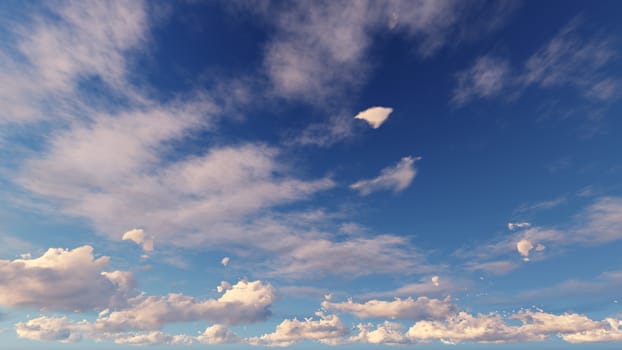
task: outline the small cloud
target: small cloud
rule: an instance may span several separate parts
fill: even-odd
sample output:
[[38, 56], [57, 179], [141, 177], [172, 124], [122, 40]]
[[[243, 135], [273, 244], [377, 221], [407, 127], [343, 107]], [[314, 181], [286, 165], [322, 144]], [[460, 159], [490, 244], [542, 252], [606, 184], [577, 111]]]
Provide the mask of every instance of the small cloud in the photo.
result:
[[431, 279], [433, 285], [437, 287], [440, 285], [440, 277], [438, 276], [433, 276]]
[[508, 229], [514, 231], [512, 230], [523, 228], [527, 228], [531, 226], [531, 224], [527, 222], [518, 222], [514, 223], [508, 223], [508, 226], [507, 224]]
[[366, 195], [379, 190], [392, 190], [395, 192], [400, 192], [407, 188], [418, 173], [414, 167], [415, 162], [421, 159], [421, 157], [413, 158], [411, 155], [403, 158], [394, 166], [382, 169], [381, 173], [378, 177], [371, 179], [360, 180], [350, 185], [350, 189], [357, 190], [362, 195]]
[[20, 257], [23, 259], [31, 259], [32, 257], [31, 253], [22, 253], [24, 254], [20, 254]]
[[154, 243], [153, 239], [146, 239], [145, 233], [143, 229], [132, 229], [132, 230], [125, 232], [122, 237], [122, 240], [130, 240], [134, 242], [139, 245], [142, 245], [143, 250], [148, 251], [153, 251]]
[[359, 119], [365, 120], [373, 129], [377, 129], [386, 121], [393, 110], [392, 108], [384, 107], [372, 107], [357, 114], [354, 118]]
[[528, 240], [527, 239], [523, 239], [517, 243], [516, 247], [518, 252], [524, 257], [523, 260], [525, 261], [529, 261], [529, 255], [530, 251], [534, 248], [533, 244]]
[[221, 281], [220, 285], [218, 287], [217, 285], [217, 290], [220, 294], [221, 293], [227, 290], [230, 290], [232, 287], [230, 283], [225, 281]]
[[222, 257], [221, 264], [225, 267], [227, 267], [230, 261], [230, 258], [228, 257], [224, 257], [223, 259]]

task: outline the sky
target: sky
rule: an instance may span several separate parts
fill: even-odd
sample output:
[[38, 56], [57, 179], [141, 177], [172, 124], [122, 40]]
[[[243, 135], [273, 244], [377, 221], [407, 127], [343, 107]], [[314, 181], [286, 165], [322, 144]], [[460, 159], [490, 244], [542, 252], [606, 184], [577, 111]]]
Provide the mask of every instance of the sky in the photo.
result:
[[0, 3], [0, 343], [12, 349], [129, 349], [149, 345], [165, 349], [220, 348], [367, 349], [377, 348], [468, 349], [618, 349], [622, 340], [622, 55], [622, 4], [618, 1], [453, 1], [437, 0], [381, 1], [7, 1]]

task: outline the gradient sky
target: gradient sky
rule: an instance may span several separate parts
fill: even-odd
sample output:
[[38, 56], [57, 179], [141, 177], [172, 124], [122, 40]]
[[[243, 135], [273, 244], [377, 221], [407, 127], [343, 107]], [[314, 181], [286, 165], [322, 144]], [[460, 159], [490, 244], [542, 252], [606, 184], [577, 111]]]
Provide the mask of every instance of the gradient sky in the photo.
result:
[[119, 1], [8, 1], [0, 1], [0, 343], [11, 349], [131, 349], [139, 345], [160, 345], [168, 350], [204, 347], [247, 349], [267, 347], [369, 349], [394, 345], [427, 349], [618, 349], [622, 340], [622, 109], [622, 3], [618, 1], [276, 1]]

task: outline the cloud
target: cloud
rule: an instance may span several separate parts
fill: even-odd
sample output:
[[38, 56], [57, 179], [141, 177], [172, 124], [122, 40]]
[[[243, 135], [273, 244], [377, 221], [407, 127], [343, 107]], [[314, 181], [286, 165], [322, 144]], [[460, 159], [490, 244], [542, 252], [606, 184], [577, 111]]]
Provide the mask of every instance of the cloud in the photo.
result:
[[153, 239], [145, 239], [145, 235], [144, 230], [140, 229], [132, 229], [132, 230], [125, 232], [122, 237], [122, 240], [130, 240], [134, 242], [139, 245], [142, 245], [143, 250], [148, 251], [153, 251], [153, 247], [154, 243]]
[[242, 280], [226, 290], [220, 298], [216, 299], [197, 300], [192, 297], [181, 294], [170, 294], [166, 297], [154, 296], [138, 296], [130, 301], [130, 307], [111, 312], [97, 319], [92, 326], [100, 332], [119, 332], [123, 330], [159, 330], [167, 323], [186, 322], [203, 320], [219, 324], [241, 324], [252, 323], [265, 320], [271, 313], [269, 309], [276, 297], [272, 286], [259, 281], [250, 282]]
[[350, 333], [348, 327], [344, 326], [339, 318], [335, 315], [326, 315], [317, 311], [318, 320], [314, 320], [310, 318], [300, 321], [296, 319], [289, 320], [285, 320], [277, 326], [275, 332], [262, 335], [262, 336], [250, 338], [247, 340], [250, 344], [268, 346], [278, 346], [282, 347], [289, 346], [301, 341], [308, 340], [314, 340], [326, 344], [336, 345], [343, 342], [343, 337]]
[[42, 316], [25, 322], [20, 322], [15, 325], [15, 327], [18, 337], [28, 339], [51, 341], [58, 341], [63, 343], [80, 341], [82, 338], [82, 332], [88, 328], [88, 323], [85, 321], [77, 323], [72, 321], [66, 317], [50, 317]]
[[512, 78], [509, 63], [505, 60], [490, 56], [482, 56], [477, 59], [472, 67], [457, 74], [457, 86], [453, 94], [452, 102], [458, 105], [462, 105], [474, 98], [488, 98], [496, 96], [502, 92], [507, 86]]
[[329, 275], [336, 275], [351, 278], [368, 275], [390, 273], [411, 274], [417, 272], [424, 272], [430, 268], [424, 261], [424, 255], [404, 237], [392, 235], [378, 235], [370, 238], [362, 237], [352, 237], [347, 240], [336, 242], [325, 239], [310, 238], [301, 242], [294, 242], [285, 255], [277, 257], [273, 274], [296, 279]]
[[391, 290], [365, 293], [359, 296], [362, 298], [386, 298], [397, 297], [428, 296], [446, 296], [458, 291], [463, 290], [470, 285], [470, 281], [457, 277], [448, 278], [443, 276], [442, 282], [440, 276], [428, 276], [418, 280], [420, 282], [408, 283], [396, 289]]
[[401, 324], [385, 321], [384, 323], [377, 325], [375, 329], [372, 324], [358, 324], [357, 327], [359, 331], [357, 335], [350, 337], [349, 342], [357, 342], [373, 344], [393, 345], [406, 344], [410, 343], [410, 341], [405, 335], [402, 330], [403, 326]]
[[516, 248], [519, 253], [524, 257], [523, 261], [529, 261], [529, 253], [534, 247], [532, 243], [528, 240], [526, 239], [522, 239], [516, 244]]
[[140, 47], [145, 44], [148, 35], [149, 23], [146, 4], [141, 1], [123, 2], [119, 1], [108, 4], [86, 4], [79, 2], [65, 2], [45, 8], [53, 14], [54, 18], [40, 14], [27, 19], [28, 24], [13, 25], [8, 32], [15, 37], [4, 45], [0, 54], [0, 80], [13, 82], [0, 88], [0, 105], [3, 111], [0, 115], [0, 122], [25, 123], [62, 115], [63, 109], [75, 105], [72, 99], [77, 93], [73, 90], [79, 80], [97, 76], [110, 86], [125, 89], [128, 69], [127, 55], [132, 50]]
[[472, 66], [457, 74], [457, 86], [451, 101], [458, 105], [462, 105], [476, 98], [491, 98], [510, 91], [514, 94], [520, 94], [525, 88], [533, 86], [548, 88], [568, 86], [574, 88], [585, 97], [597, 100], [611, 100], [620, 96], [620, 77], [612, 77], [609, 70], [617, 55], [614, 44], [610, 38], [579, 32], [581, 20], [576, 18], [566, 25], [547, 43], [535, 51], [524, 63], [522, 67], [511, 67], [508, 60], [487, 55], [478, 57]]
[[393, 110], [392, 108], [382, 107], [371, 107], [357, 114], [354, 118], [357, 119], [361, 119], [365, 121], [374, 129], [378, 128], [386, 121]]
[[436, 287], [439, 287], [440, 285], [440, 277], [438, 276], [433, 276], [431, 279], [432, 284]]
[[415, 162], [421, 159], [421, 157], [414, 158], [410, 156], [408, 156], [401, 159], [395, 166], [382, 169], [381, 174], [376, 178], [365, 180], [360, 180], [350, 185], [350, 188], [357, 191], [362, 195], [367, 195], [373, 192], [381, 190], [391, 190], [395, 192], [400, 192], [407, 188], [415, 177], [417, 172], [414, 166]]
[[435, 319], [444, 318], [456, 311], [456, 307], [451, 303], [449, 297], [443, 300], [421, 297], [414, 299], [410, 297], [406, 299], [397, 298], [392, 301], [374, 300], [370, 300], [364, 303], [355, 303], [351, 299], [345, 302], [339, 303], [335, 303], [325, 299], [322, 303], [322, 307], [327, 310], [332, 310], [337, 312], [348, 313], [352, 314], [359, 318], [378, 318], [401, 319], [411, 320], [426, 319]]
[[199, 336], [197, 338], [198, 341], [205, 344], [222, 344], [237, 343], [242, 340], [234, 333], [224, 326], [220, 325], [214, 325], [209, 327]]
[[86, 310], [118, 305], [123, 305], [135, 286], [132, 274], [128, 272], [118, 271], [106, 272], [102, 271], [109, 265], [109, 258], [105, 256], [95, 259], [93, 255], [93, 248], [89, 246], [83, 246], [70, 250], [66, 250], [58, 248], [50, 248], [41, 257], [30, 259], [0, 260], [0, 304], [7, 306], [32, 307], [56, 310]]
[[223, 257], [221, 261], [221, 264], [225, 267], [227, 267], [230, 261], [230, 258], [228, 257]]
[[531, 226], [531, 224], [527, 222], [517, 222], [513, 223], [508, 223], [508, 229], [512, 231], [516, 229], [525, 228], [527, 228]]

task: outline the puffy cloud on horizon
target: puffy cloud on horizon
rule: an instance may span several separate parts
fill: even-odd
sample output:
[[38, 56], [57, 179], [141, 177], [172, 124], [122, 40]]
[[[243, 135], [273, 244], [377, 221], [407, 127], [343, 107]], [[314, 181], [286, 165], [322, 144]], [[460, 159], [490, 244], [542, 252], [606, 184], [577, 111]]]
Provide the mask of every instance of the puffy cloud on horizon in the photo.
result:
[[275, 331], [258, 337], [247, 338], [247, 342], [253, 345], [274, 346], [282, 347], [289, 346], [301, 341], [308, 340], [315, 340], [325, 344], [335, 345], [344, 342], [344, 337], [349, 334], [349, 330], [336, 315], [326, 315], [317, 311], [318, 321], [307, 317], [303, 322], [296, 319], [286, 319], [277, 326]]
[[111, 312], [97, 319], [93, 325], [95, 329], [105, 332], [118, 332], [124, 330], [158, 330], [168, 323], [197, 321], [201, 320], [208, 321], [218, 324], [240, 324], [253, 323], [265, 320], [272, 313], [269, 309], [276, 297], [273, 287], [260, 281], [250, 282], [243, 280], [224, 290], [224, 294], [217, 299], [197, 300], [192, 297], [181, 294], [170, 294], [166, 297], [154, 296], [138, 296], [130, 301], [130, 307]]
[[354, 118], [363, 120], [367, 122], [373, 129], [377, 129], [386, 121], [393, 110], [392, 108], [384, 107], [371, 107], [357, 114]]
[[415, 162], [421, 159], [421, 157], [412, 158], [412, 156], [408, 156], [401, 159], [395, 166], [382, 169], [380, 175], [376, 178], [364, 180], [360, 180], [350, 185], [350, 189], [358, 191], [362, 195], [366, 195], [381, 190], [391, 190], [395, 192], [400, 192], [407, 188], [411, 183], [417, 174], [417, 171], [414, 166]]
[[0, 305], [26, 307], [32, 307], [55, 310], [87, 310], [125, 304], [135, 285], [131, 272], [117, 271], [108, 272], [102, 271], [109, 266], [109, 258], [105, 256], [95, 259], [93, 255], [93, 248], [89, 246], [83, 246], [70, 250], [66, 250], [58, 248], [50, 248], [41, 257], [28, 259], [0, 260]]

